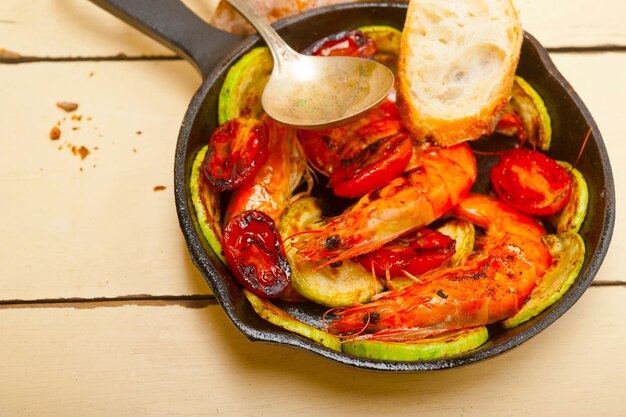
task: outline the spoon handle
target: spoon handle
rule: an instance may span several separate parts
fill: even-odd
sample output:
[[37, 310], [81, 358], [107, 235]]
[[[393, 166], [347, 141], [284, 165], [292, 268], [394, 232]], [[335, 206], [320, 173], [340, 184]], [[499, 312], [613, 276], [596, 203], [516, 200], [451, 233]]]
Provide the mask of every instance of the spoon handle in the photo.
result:
[[269, 23], [265, 20], [248, 4], [247, 0], [225, 0], [234, 8], [254, 27], [267, 44], [273, 56], [275, 65], [280, 69], [281, 62], [294, 61], [298, 59], [298, 53], [291, 48], [272, 27]]

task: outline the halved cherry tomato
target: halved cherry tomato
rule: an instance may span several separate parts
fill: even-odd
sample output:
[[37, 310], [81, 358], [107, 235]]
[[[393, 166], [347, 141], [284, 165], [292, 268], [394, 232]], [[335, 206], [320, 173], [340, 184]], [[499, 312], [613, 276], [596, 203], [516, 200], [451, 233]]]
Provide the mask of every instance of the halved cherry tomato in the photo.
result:
[[234, 189], [255, 174], [266, 159], [268, 138], [267, 128], [261, 120], [250, 118], [235, 118], [221, 125], [212, 133], [207, 152], [202, 168], [203, 175], [208, 182], [221, 191]]
[[290, 284], [291, 270], [285, 254], [283, 242], [273, 220], [261, 211], [249, 210], [241, 213], [231, 219], [224, 228], [223, 232], [224, 254], [229, 267], [238, 281], [246, 288], [257, 295], [270, 298], [278, 297]]
[[373, 39], [358, 30], [340, 32], [322, 39], [306, 48], [302, 53], [307, 55], [328, 56], [348, 56], [366, 58], [370, 58], [376, 54], [377, 49]]
[[395, 240], [374, 251], [359, 258], [360, 263], [369, 270], [373, 269], [377, 276], [386, 276], [387, 270], [391, 277], [402, 276], [402, 271], [406, 271], [413, 275], [420, 275], [440, 265], [447, 259], [455, 254], [455, 240], [443, 234], [427, 228], [422, 229]]
[[384, 185], [401, 174], [412, 157], [412, 145], [407, 133], [398, 133], [398, 134], [381, 139], [369, 145], [355, 156], [349, 159], [342, 160], [340, 165], [334, 170], [329, 179], [329, 183], [335, 194], [342, 197], [355, 198], [360, 197]]
[[543, 216], [555, 213], [562, 209], [570, 198], [572, 186], [572, 178], [565, 168], [541, 152], [525, 148], [519, 148], [504, 153], [499, 161], [491, 170], [490, 177], [495, 190], [499, 197], [516, 209], [524, 213]]

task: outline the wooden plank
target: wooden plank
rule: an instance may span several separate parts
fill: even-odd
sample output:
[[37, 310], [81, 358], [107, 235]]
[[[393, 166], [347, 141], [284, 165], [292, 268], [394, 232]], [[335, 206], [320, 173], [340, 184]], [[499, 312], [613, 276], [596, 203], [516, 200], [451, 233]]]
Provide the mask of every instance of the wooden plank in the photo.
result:
[[[173, 196], [173, 163], [176, 140], [186, 107], [200, 81], [192, 68], [182, 60], [162, 62], [30, 64], [15, 66], [0, 66], [0, 95], [12, 98], [0, 100], [0, 110], [7, 129], [0, 144], [0, 201], [2, 245], [0, 256], [0, 292], [3, 299], [26, 299], [130, 295], [135, 294], [203, 294], [209, 291], [203, 279], [191, 264], [178, 223]], [[66, 113], [54, 104], [63, 100], [75, 102], [80, 106], [74, 113]], [[60, 140], [51, 141], [49, 131], [60, 122]], [[71, 150], [84, 146], [90, 153], [83, 159]], [[164, 190], [154, 191], [164, 185]]]
[[[0, 281], [0, 298], [4, 300], [78, 297], [83, 298], [124, 296], [140, 294], [159, 295], [209, 294], [208, 288], [189, 260], [179, 228], [173, 200], [172, 169], [175, 141], [187, 104], [200, 82], [191, 67], [182, 61], [155, 62], [44, 63], [0, 66], [0, 94], [13, 99], [0, 101], [0, 113], [11, 120], [4, 124], [4, 139], [0, 142], [0, 200], [0, 231], [3, 237], [3, 249], [0, 253], [0, 277], [11, 277]], [[555, 61], [581, 95], [596, 118], [614, 161], [623, 160], [621, 108], [614, 105], [625, 97], [622, 76], [626, 70], [626, 54], [556, 54]], [[618, 206], [615, 238], [598, 278], [603, 281], [623, 281], [620, 254], [626, 251], [624, 212]], [[621, 164], [613, 163], [619, 202], [626, 194], [625, 169]], [[54, 106], [60, 100], [75, 101], [80, 105], [75, 114], [83, 116], [81, 121], [71, 120], [71, 115]], [[91, 152], [83, 161], [67, 146], [85, 147]], [[49, 132], [60, 120], [61, 140], [50, 141]], [[161, 185], [167, 189], [155, 192], [153, 187]]]
[[[23, 55], [44, 57], [113, 56], [121, 53], [130, 56], [171, 54], [167, 49], [85, 0], [65, 0], [61, 2], [53, 0], [6, 0], [0, 3], [0, 47]], [[523, 26], [548, 47], [610, 45], [626, 45], [626, 30], [623, 24], [623, 18], [626, 14], [626, 3], [621, 0], [601, 0], [594, 2], [592, 6], [585, 0], [572, 0], [568, 2], [547, 2], [540, 0], [518, 0], [517, 4], [521, 11]], [[211, 16], [218, 0], [183, 0], [189, 7], [206, 20]]]
[[[87, 0], [65, 0], [61, 2], [53, 0], [8, 0], [0, 3], [0, 47], [27, 56], [49, 57], [110, 56], [122, 54], [130, 56], [173, 55], [170, 50]], [[217, 0], [185, 0], [198, 15], [210, 16], [217, 4]]]
[[592, 4], [584, 0], [573, 0], [566, 2], [548, 2], [540, 0], [514, 0], [520, 11], [520, 15], [524, 29], [534, 35], [544, 46], [555, 48], [567, 46], [626, 45], [626, 28], [621, 17], [626, 15], [626, 2], [619, 0], [610, 0]]
[[322, 415], [330, 417], [379, 414], [399, 416], [429, 415], [434, 417], [454, 415], [473, 416], [621, 416], [626, 414], [626, 363], [623, 359], [626, 323], [626, 287], [603, 288], [590, 289], [570, 311], [549, 328], [515, 350], [485, 362], [443, 372], [424, 374], [394, 374], [369, 372], [340, 365], [306, 352], [273, 345], [250, 343], [231, 326], [218, 306], [196, 309], [179, 307], [130, 306], [87, 309], [59, 308], [0, 309], [0, 358], [0, 387], [3, 415], [12, 416], [177, 416], [202, 415], [299, 416]]

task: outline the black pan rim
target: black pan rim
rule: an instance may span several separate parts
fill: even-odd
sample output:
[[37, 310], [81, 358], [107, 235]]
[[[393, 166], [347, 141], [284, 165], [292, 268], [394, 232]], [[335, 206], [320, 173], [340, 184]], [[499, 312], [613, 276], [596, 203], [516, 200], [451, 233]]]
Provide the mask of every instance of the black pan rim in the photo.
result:
[[[547, 52], [532, 35], [525, 33], [525, 40], [537, 51], [545, 68], [579, 109], [585, 121], [592, 129], [593, 139], [599, 150], [603, 173], [607, 186], [604, 192], [607, 204], [598, 251], [593, 255], [574, 285], [548, 313], [505, 341], [459, 356], [428, 361], [408, 362], [374, 360], [349, 355], [331, 350], [295, 334], [260, 330], [250, 327], [239, 318], [228, 296], [228, 289], [215, 265], [207, 254], [192, 220], [193, 210], [189, 203], [188, 175], [190, 151], [187, 146], [193, 122], [198, 116], [200, 108], [211, 85], [211, 74], [203, 83], [194, 96], [185, 115], [180, 131], [176, 148], [174, 172], [175, 180], [175, 200], [180, 224], [193, 262], [213, 289], [216, 298], [234, 325], [251, 341], [272, 343], [304, 349], [336, 362], [361, 369], [400, 372], [419, 372], [448, 369], [468, 365], [498, 356], [518, 346], [544, 330], [571, 308], [586, 290], [597, 273], [609, 247], [615, 220], [615, 192], [612, 172], [607, 151], [596, 123], [582, 100], [556, 68]], [[277, 29], [296, 24], [301, 20], [324, 14], [329, 10], [375, 7], [407, 8], [405, 3], [360, 3], [328, 6], [285, 19], [276, 25]], [[229, 67], [247, 50], [260, 42], [255, 35], [242, 41], [214, 70], [212, 74], [217, 74]]]

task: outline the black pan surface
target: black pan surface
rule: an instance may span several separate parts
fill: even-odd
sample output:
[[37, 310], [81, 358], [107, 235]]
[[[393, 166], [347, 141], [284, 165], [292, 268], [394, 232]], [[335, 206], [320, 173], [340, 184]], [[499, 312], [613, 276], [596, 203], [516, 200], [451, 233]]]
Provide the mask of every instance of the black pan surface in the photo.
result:
[[[592, 133], [577, 166], [587, 180], [589, 188], [589, 212], [580, 232], [586, 245], [586, 255], [582, 270], [575, 283], [559, 301], [535, 318], [511, 330], [504, 330], [498, 324], [490, 327], [490, 340], [477, 350], [445, 359], [415, 362], [382, 361], [356, 357], [328, 349], [314, 342], [274, 326], [258, 317], [251, 308], [238, 285], [204, 239], [196, 220], [190, 195], [189, 182], [192, 161], [197, 151], [206, 144], [211, 133], [217, 126], [217, 97], [228, 68], [250, 49], [263, 44], [257, 36], [242, 38], [219, 31], [206, 24], [177, 0], [91, 0], [99, 5], [168, 46], [190, 61], [202, 74], [204, 81], [192, 100], [182, 123], [175, 155], [175, 197], [180, 224], [193, 262], [203, 275], [232, 323], [250, 340], [280, 344], [311, 351], [318, 355], [353, 367], [385, 371], [408, 372], [437, 370], [471, 364], [496, 356], [521, 344], [546, 328], [560, 317], [580, 298], [595, 276], [608, 249], [615, 219], [615, 197], [613, 179], [608, 155], [598, 128], [585, 105], [552, 63], [547, 52], [530, 34], [526, 32], [518, 73], [532, 84], [543, 98], [552, 118], [553, 142], [549, 155], [556, 159], [574, 163], [587, 133], [591, 127]], [[282, 20], [274, 26], [294, 49], [300, 50], [326, 35], [371, 24], [383, 24], [402, 29], [406, 13], [406, 3], [377, 3], [344, 4], [318, 9]], [[290, 304], [285, 302], [282, 307], [305, 322], [318, 324], [325, 308], [309, 303]], [[479, 181], [473, 190], [487, 191], [488, 181]], [[490, 165], [490, 161], [478, 161], [485, 167]]]

